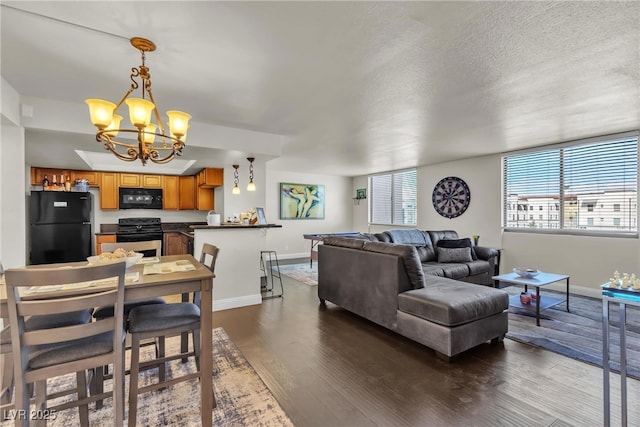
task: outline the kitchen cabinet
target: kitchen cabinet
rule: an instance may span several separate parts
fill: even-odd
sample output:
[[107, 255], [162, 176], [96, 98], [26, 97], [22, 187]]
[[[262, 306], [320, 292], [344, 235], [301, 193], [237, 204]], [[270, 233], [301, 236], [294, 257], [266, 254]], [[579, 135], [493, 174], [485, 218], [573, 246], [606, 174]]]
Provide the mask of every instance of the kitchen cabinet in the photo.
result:
[[84, 171], [74, 170], [70, 171], [71, 175], [71, 179], [72, 185], [75, 185], [75, 179], [87, 179], [90, 187], [100, 187], [100, 172], [96, 171]]
[[184, 176], [108, 172], [96, 171], [69, 170], [49, 168], [31, 167], [30, 175], [31, 185], [42, 185], [42, 180], [46, 174], [51, 184], [53, 183], [53, 176], [57, 176], [55, 181], [60, 182], [60, 176], [65, 180], [69, 177], [73, 186], [76, 179], [88, 179], [90, 187], [100, 187], [100, 209], [118, 209], [119, 201], [118, 191], [119, 187], [132, 187], [161, 188], [163, 192], [163, 209], [172, 210], [199, 210], [206, 211], [213, 210], [215, 206], [214, 189], [223, 185], [223, 168], [204, 168], [197, 174], [193, 176]]
[[168, 210], [175, 210], [179, 209], [179, 195], [180, 189], [178, 176], [174, 176], [164, 175], [162, 184], [163, 194], [163, 209]]
[[119, 173], [119, 186], [124, 187], [131, 187], [136, 188], [141, 187], [141, 183], [142, 179], [140, 174], [130, 173]]
[[181, 246], [184, 254], [189, 254], [193, 255], [194, 241], [194, 237], [190, 237], [186, 235], [183, 233], [181, 236], [182, 243]]
[[198, 187], [195, 189], [196, 193], [196, 210], [204, 210], [208, 211], [214, 209], [214, 188]]
[[145, 174], [143, 175], [142, 176], [142, 187], [147, 188], [162, 188], [163, 183], [162, 179], [162, 175], [149, 175]]
[[176, 232], [164, 232], [164, 255], [170, 255], [193, 254], [193, 244], [194, 238], [189, 236], [184, 233]]
[[114, 209], [118, 209], [118, 174], [113, 172], [102, 172], [100, 175], [100, 206], [102, 210]]
[[181, 233], [175, 232], [164, 232], [163, 237], [164, 255], [178, 255], [186, 253], [183, 247], [183, 242]]
[[60, 169], [46, 168], [32, 167], [30, 172], [31, 181], [31, 185], [42, 185], [42, 182], [46, 174], [46, 176], [52, 186], [54, 181], [54, 175], [57, 184], [64, 183], [67, 177], [71, 177], [72, 171], [68, 170]]
[[111, 234], [109, 235], [96, 235], [96, 255], [98, 255], [102, 252], [101, 249], [101, 244], [104, 243], [116, 243], [116, 236], [115, 234]]
[[200, 187], [213, 188], [218, 187], [223, 185], [223, 168], [203, 168], [197, 175], [197, 186]]
[[194, 176], [179, 176], [179, 209], [184, 210], [192, 210], [196, 209], [195, 178]]

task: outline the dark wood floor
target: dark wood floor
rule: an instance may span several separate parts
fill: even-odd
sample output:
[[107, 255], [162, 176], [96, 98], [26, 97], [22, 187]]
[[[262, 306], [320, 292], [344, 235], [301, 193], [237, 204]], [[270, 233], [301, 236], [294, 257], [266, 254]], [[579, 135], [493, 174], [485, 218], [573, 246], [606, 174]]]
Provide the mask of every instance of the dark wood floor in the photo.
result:
[[[319, 303], [316, 289], [283, 276], [285, 298], [267, 300], [261, 305], [214, 312], [214, 327], [223, 327], [262, 378], [296, 426], [567, 426], [598, 426], [603, 424], [602, 369], [543, 350], [508, 340], [498, 345], [482, 345], [449, 364], [438, 359], [431, 350], [328, 303], [324, 308]], [[629, 425], [640, 425], [640, 383], [631, 379], [628, 383], [629, 403]], [[619, 376], [613, 375], [612, 402], [619, 402]], [[620, 425], [619, 403], [612, 406], [612, 425]]]

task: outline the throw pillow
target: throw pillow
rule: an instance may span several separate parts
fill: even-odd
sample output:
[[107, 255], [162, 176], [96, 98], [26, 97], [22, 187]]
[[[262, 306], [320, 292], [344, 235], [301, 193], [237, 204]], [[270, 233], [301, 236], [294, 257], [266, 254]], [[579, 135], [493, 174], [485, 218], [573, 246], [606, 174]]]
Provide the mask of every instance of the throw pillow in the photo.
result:
[[473, 260], [477, 260], [478, 258], [476, 253], [471, 242], [471, 239], [467, 238], [461, 239], [442, 239], [437, 242], [437, 247], [448, 248], [463, 248], [467, 247], [470, 248], [471, 256]]
[[467, 247], [461, 248], [449, 248], [437, 247], [438, 261], [440, 263], [464, 263], [473, 261], [471, 254], [471, 248]]

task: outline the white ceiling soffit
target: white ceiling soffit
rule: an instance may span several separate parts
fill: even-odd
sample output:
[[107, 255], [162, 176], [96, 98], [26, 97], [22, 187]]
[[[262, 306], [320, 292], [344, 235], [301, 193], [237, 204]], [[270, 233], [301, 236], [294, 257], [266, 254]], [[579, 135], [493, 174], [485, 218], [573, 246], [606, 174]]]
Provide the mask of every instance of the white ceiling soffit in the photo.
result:
[[168, 163], [164, 164], [157, 164], [150, 162], [143, 166], [139, 160], [131, 162], [127, 162], [120, 160], [109, 152], [105, 153], [100, 153], [91, 151], [75, 150], [76, 154], [81, 157], [90, 169], [101, 171], [128, 172], [134, 172], [156, 174], [181, 175], [197, 162], [194, 160], [183, 160], [177, 157]]

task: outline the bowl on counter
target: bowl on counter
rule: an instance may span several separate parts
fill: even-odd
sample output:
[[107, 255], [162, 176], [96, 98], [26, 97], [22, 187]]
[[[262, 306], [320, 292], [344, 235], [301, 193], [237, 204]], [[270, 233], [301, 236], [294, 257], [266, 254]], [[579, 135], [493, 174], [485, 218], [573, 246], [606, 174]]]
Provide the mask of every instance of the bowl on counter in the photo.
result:
[[126, 263], [126, 269], [138, 263], [143, 257], [143, 253], [135, 253], [135, 255], [131, 256], [116, 258], [107, 258], [99, 256], [91, 256], [87, 258], [89, 265], [101, 265], [125, 261]]
[[540, 272], [539, 270], [530, 268], [525, 268], [517, 267], [513, 269], [514, 274], [515, 273], [522, 278], [533, 278], [537, 276]]

